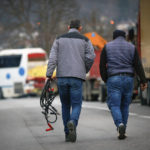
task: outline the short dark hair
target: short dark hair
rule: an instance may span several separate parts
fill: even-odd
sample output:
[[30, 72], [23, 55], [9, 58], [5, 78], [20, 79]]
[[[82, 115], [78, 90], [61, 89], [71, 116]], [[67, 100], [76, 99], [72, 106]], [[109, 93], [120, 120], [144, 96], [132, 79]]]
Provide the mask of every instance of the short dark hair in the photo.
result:
[[113, 39], [115, 39], [120, 36], [124, 37], [125, 39], [126, 37], [126, 33], [122, 30], [115, 30], [113, 33]]
[[70, 28], [74, 28], [79, 29], [80, 25], [81, 27], [80, 20], [76, 19], [73, 20], [71, 20], [70, 23]]

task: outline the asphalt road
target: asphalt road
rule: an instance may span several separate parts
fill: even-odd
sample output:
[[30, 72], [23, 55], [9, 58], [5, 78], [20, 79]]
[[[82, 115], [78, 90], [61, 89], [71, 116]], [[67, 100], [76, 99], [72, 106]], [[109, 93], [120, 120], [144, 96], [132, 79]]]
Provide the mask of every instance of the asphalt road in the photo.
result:
[[[128, 138], [125, 140], [121, 140], [121, 141], [117, 139], [117, 132], [112, 120], [111, 115], [105, 103], [95, 102], [83, 102], [83, 107], [80, 118], [77, 133], [78, 138], [76, 143], [66, 143], [65, 141], [61, 116], [58, 117], [58, 121], [53, 125], [54, 129], [53, 131], [45, 132], [45, 130], [47, 127], [44, 117], [41, 113], [41, 109], [39, 103], [39, 98], [24, 98], [20, 99], [8, 99], [0, 101], [0, 150], [150, 150], [150, 107], [144, 106], [139, 105], [141, 104], [131, 104], [130, 111], [129, 121], [128, 125], [127, 134]], [[59, 96], [55, 100], [54, 104], [60, 112]]]

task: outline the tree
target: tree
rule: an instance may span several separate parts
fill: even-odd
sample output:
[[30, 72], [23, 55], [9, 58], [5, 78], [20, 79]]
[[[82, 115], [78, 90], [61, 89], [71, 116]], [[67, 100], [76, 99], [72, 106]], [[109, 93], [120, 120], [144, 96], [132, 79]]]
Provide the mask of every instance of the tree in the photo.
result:
[[65, 28], [62, 28], [62, 23], [66, 24], [67, 21], [71, 18], [75, 16], [77, 12], [78, 6], [75, 1], [76, 0], [69, 1], [71, 0], [16, 0], [3, 0], [1, 1], [0, 2], [0, 15], [4, 14], [2, 18], [0, 20], [2, 23], [3, 28], [4, 26], [3, 35], [8, 38], [7, 39], [8, 44], [7, 48], [10, 47], [10, 48], [23, 47], [29, 46], [36, 47], [41, 47], [48, 51], [49, 51], [50, 48], [53, 41], [56, 37], [56, 35], [65, 31]]

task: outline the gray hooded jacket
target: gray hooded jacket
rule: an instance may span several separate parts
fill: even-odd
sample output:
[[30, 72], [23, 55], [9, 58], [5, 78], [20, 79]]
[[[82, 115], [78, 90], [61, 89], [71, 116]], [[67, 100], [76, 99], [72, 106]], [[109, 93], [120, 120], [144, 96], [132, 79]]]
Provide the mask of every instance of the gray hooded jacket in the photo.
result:
[[49, 77], [51, 77], [56, 66], [57, 66], [57, 72], [56, 76], [59, 77], [74, 77], [79, 78], [85, 80], [86, 74], [90, 69], [94, 61], [95, 55], [93, 47], [89, 39], [79, 33], [79, 31], [75, 29], [70, 29], [69, 32], [59, 37], [55, 40], [51, 49], [51, 50], [48, 63], [46, 76]]

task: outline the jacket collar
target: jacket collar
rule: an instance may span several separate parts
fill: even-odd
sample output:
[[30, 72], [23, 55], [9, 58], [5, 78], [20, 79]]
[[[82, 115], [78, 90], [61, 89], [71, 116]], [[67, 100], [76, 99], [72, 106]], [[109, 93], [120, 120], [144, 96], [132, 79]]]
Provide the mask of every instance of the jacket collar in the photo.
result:
[[78, 32], [78, 33], [80, 32], [76, 29], [74, 28], [71, 28], [71, 30], [70, 28], [68, 32], [70, 33], [71, 32]]
[[124, 40], [126, 39], [122, 36], [118, 36], [120, 37], [115, 38], [115, 40]]

